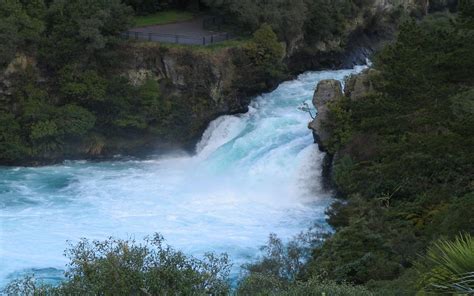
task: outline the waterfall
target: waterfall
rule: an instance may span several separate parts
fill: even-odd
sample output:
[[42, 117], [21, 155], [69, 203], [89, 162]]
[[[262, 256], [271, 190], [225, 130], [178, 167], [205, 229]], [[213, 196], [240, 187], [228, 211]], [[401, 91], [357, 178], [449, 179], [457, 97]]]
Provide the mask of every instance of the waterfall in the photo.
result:
[[180, 154], [161, 156], [143, 160], [120, 160], [96, 163], [84, 161], [66, 162], [60, 165], [36, 168], [0, 168], [0, 286], [14, 278], [27, 273], [35, 273], [36, 277], [52, 282], [58, 281], [67, 261], [62, 255], [68, 241], [75, 242], [83, 237], [91, 239], [105, 239], [110, 236], [139, 239], [156, 232], [160, 232], [171, 246], [198, 257], [208, 251], [227, 252], [234, 263], [234, 274], [238, 273], [240, 265], [256, 256], [260, 246], [266, 242], [269, 233], [275, 233], [283, 239], [288, 239], [316, 223], [325, 224], [324, 210], [332, 200], [329, 194], [322, 191], [320, 185], [322, 154], [313, 143], [311, 132], [307, 128], [309, 115], [297, 109], [303, 101], [310, 104], [316, 83], [323, 79], [344, 79], [347, 75], [361, 71], [363, 66], [348, 70], [308, 72], [294, 80], [282, 83], [275, 91], [255, 98], [246, 114], [223, 116], [210, 123], [197, 147], [197, 154], [192, 156]]

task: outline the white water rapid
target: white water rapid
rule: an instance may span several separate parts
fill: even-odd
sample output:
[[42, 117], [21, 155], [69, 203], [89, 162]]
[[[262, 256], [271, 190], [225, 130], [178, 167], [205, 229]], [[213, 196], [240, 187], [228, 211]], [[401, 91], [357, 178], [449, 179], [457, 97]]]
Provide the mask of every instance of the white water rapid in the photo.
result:
[[68, 240], [74, 242], [83, 237], [103, 240], [110, 236], [141, 239], [156, 232], [162, 233], [168, 244], [187, 253], [198, 257], [207, 251], [227, 252], [235, 265], [234, 274], [241, 264], [256, 257], [259, 247], [265, 243], [271, 232], [286, 240], [316, 223], [324, 224], [324, 211], [332, 199], [320, 189], [321, 162], [324, 156], [313, 142], [312, 134], [307, 127], [311, 117], [297, 108], [304, 100], [310, 104], [316, 83], [323, 79], [344, 79], [347, 75], [361, 71], [363, 66], [349, 70], [310, 72], [301, 75], [295, 80], [283, 83], [274, 91], [254, 99], [247, 114], [223, 116], [212, 122], [199, 143], [196, 156], [170, 155], [147, 160], [121, 160], [97, 163], [84, 161], [68, 162], [59, 165], [36, 168], [0, 168], [0, 288], [14, 278], [33, 271], [37, 278], [53, 281], [58, 279], [68, 260], [62, 255]]

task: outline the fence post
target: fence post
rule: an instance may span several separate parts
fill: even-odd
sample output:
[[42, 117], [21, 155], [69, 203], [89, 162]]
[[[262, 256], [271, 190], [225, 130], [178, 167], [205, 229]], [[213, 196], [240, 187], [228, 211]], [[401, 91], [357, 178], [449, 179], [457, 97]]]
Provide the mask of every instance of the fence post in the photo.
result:
[[149, 33], [148, 36], [148, 40], [151, 41], [152, 41], [152, 33]]
[[211, 35], [211, 44], [215, 43], [214, 42], [214, 35]]
[[203, 45], [206, 45], [206, 38], [207, 37], [203, 36]]
[[175, 35], [175, 43], [178, 44], [179, 42], [179, 36], [177, 35]]
[[138, 32], [135, 32], [135, 39], [138, 40]]
[[226, 40], [229, 40], [229, 33], [226, 33]]

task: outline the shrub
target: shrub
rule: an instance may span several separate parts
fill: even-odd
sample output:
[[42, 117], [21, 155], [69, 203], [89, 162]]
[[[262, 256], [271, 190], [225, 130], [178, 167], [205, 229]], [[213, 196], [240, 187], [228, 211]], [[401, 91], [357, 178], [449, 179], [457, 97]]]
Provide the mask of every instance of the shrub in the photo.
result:
[[264, 81], [281, 77], [283, 70], [283, 65], [282, 61], [284, 56], [284, 49], [278, 40], [277, 36], [268, 24], [263, 24], [254, 34], [252, 40], [247, 45], [245, 49], [247, 55], [252, 63], [256, 67], [258, 76], [256, 80]]
[[65, 281], [56, 287], [42, 285], [36, 282], [31, 277], [15, 281], [9, 284], [5, 290], [6, 295], [211, 295], [226, 295], [229, 291], [228, 277], [230, 265], [226, 255], [217, 256], [210, 253], [206, 254], [202, 260], [187, 256], [182, 253], [164, 245], [164, 239], [157, 233], [154, 237], [145, 239], [144, 243], [138, 243], [133, 240], [121, 240], [110, 238], [104, 241], [95, 241], [91, 242], [85, 239], [67, 249], [65, 253], [70, 260]]

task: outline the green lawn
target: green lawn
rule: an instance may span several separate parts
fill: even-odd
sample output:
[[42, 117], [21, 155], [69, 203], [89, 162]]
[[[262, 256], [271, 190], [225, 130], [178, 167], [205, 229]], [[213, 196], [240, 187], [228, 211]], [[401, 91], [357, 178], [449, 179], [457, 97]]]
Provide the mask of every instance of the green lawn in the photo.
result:
[[181, 11], [173, 10], [168, 10], [145, 16], [135, 16], [135, 26], [140, 27], [155, 25], [159, 25], [173, 23], [183, 21], [191, 20], [194, 16], [194, 14], [190, 12]]

